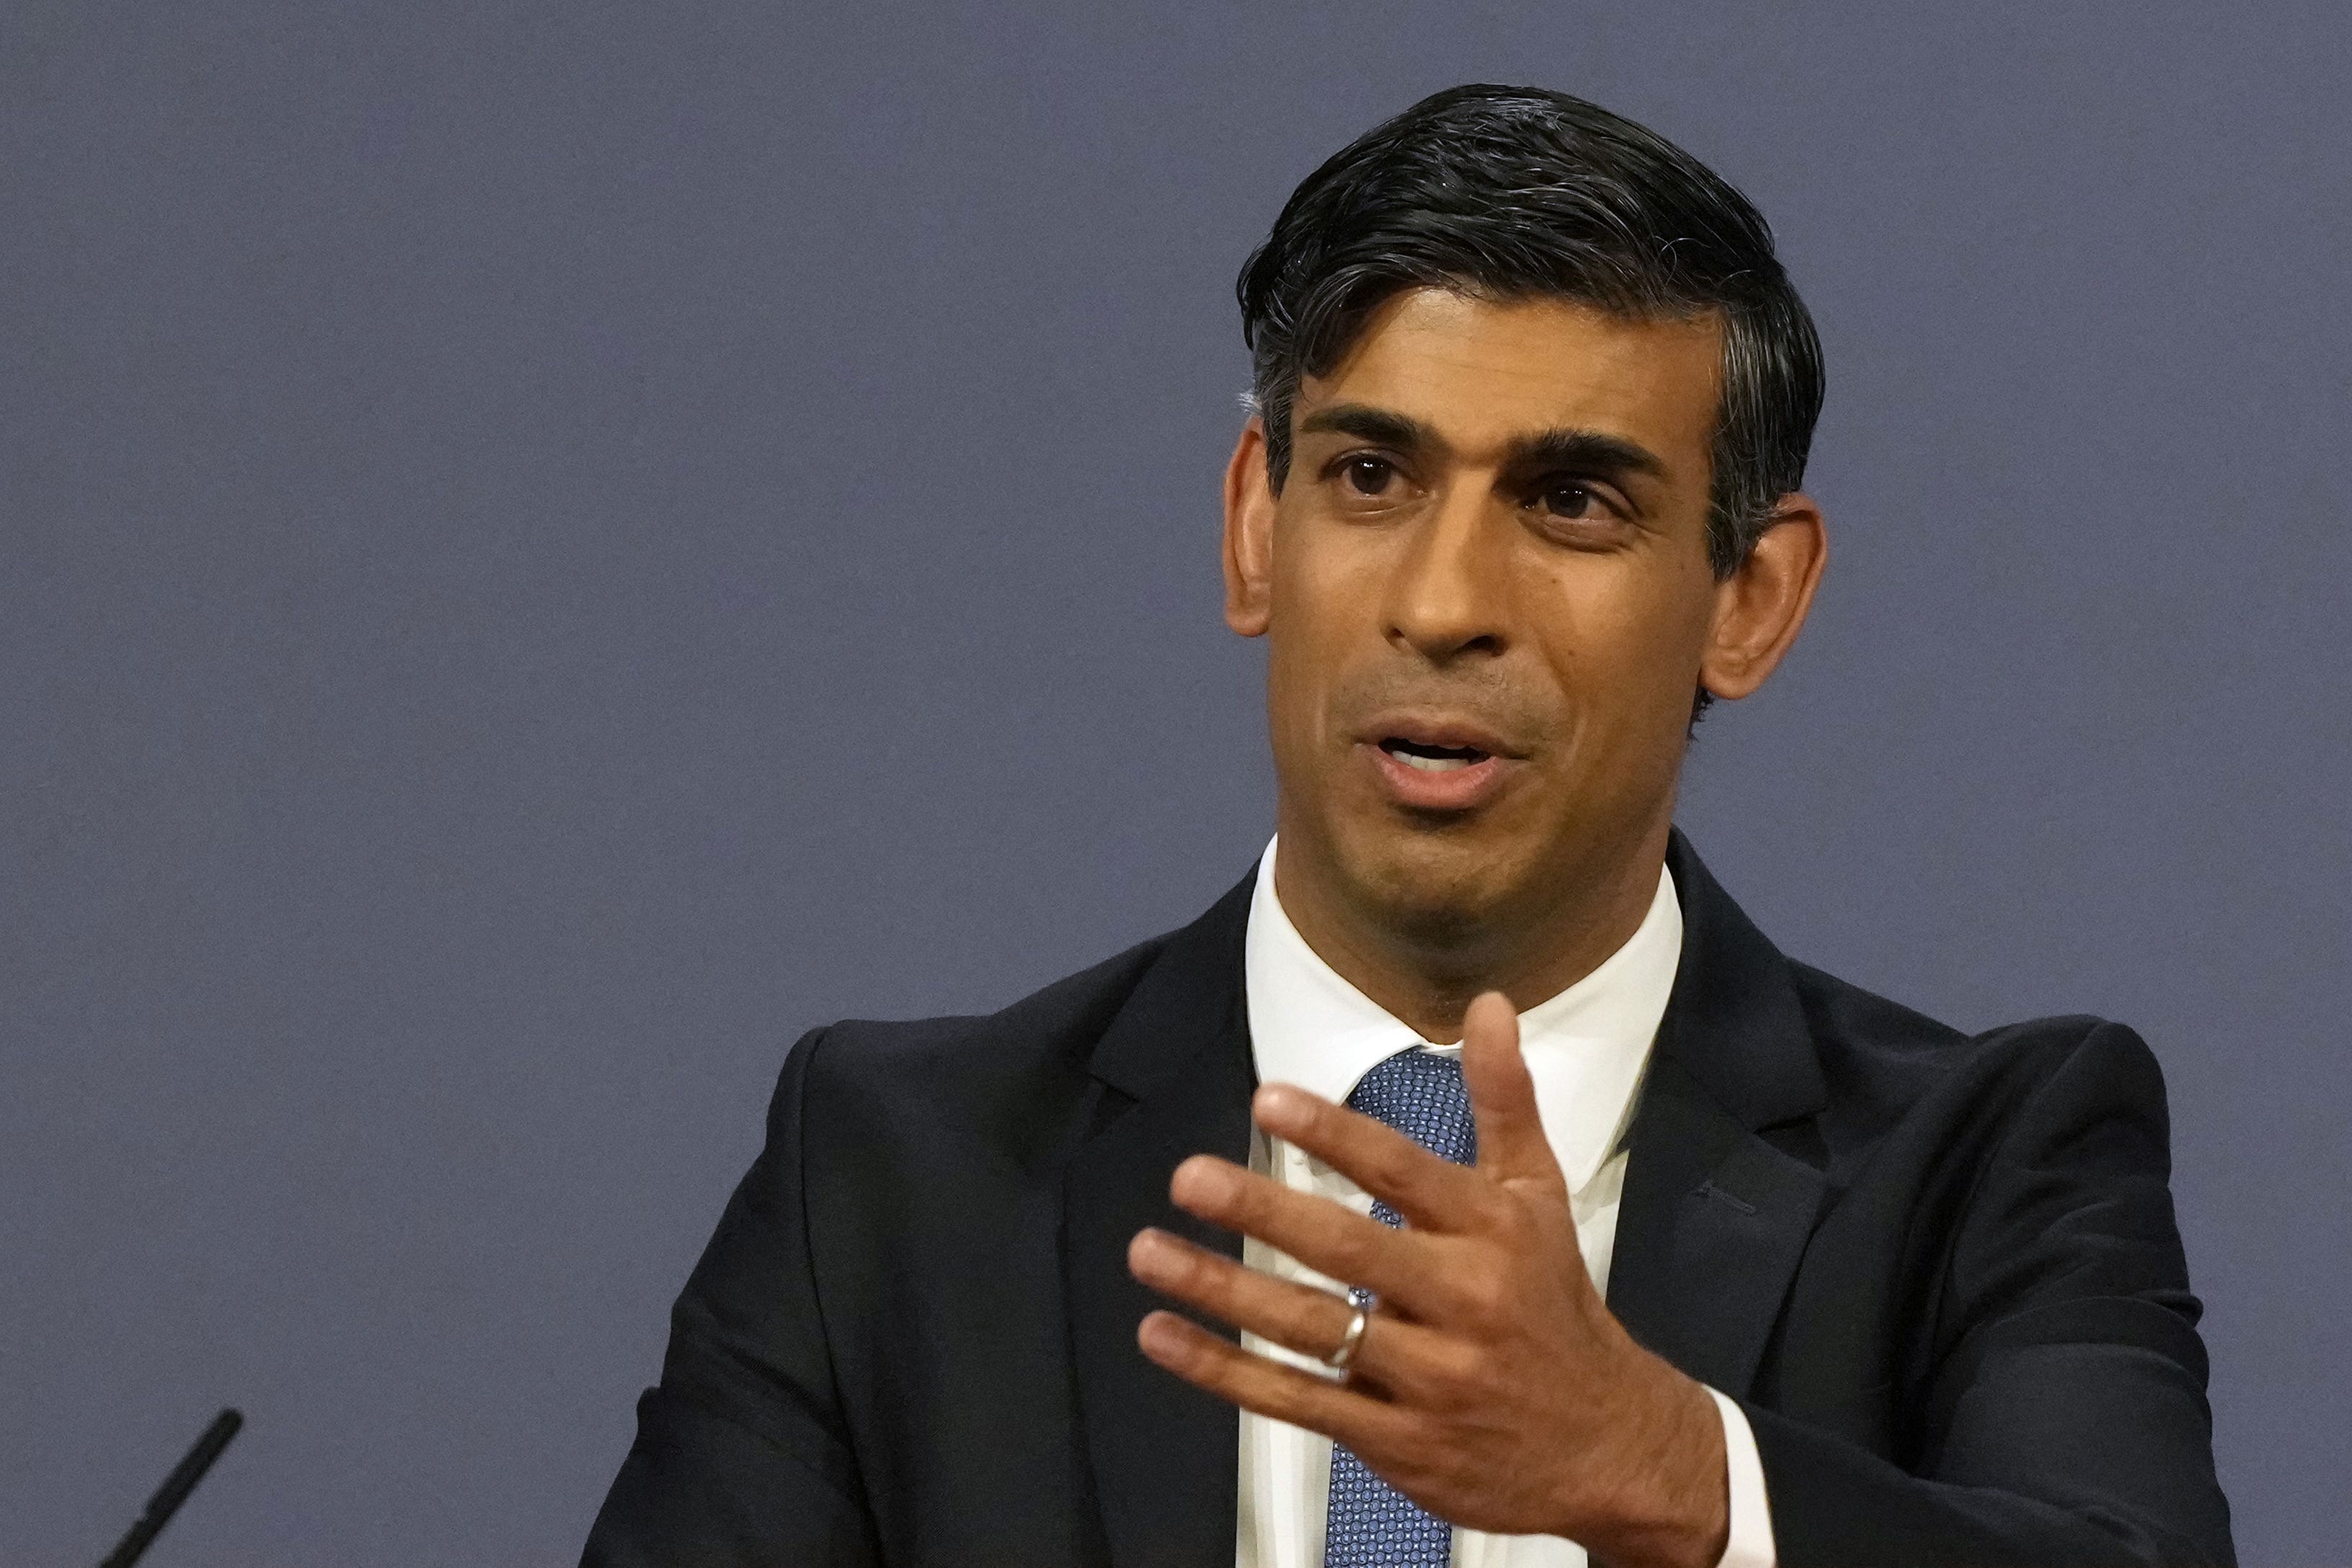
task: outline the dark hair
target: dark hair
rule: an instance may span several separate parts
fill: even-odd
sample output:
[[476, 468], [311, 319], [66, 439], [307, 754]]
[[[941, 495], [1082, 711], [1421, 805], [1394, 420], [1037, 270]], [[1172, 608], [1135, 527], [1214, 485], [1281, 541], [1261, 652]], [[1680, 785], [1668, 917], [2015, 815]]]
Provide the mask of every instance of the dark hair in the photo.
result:
[[1433, 285], [1495, 299], [1559, 296], [1635, 319], [1676, 319], [1719, 311], [1724, 324], [1721, 395], [1712, 445], [1709, 562], [1725, 577], [1745, 559], [1779, 498], [1800, 487], [1824, 386], [1819, 343], [1811, 317], [1777, 259], [1769, 226], [1749, 201], [1693, 157], [1643, 127], [1563, 92], [1474, 83], [1435, 93], [1349, 143], [1298, 185], [1236, 283], [1259, 410], [1265, 421], [1269, 479], [1279, 491], [1290, 466], [1292, 406], [1301, 375], [1327, 372], [1345, 352], [1375, 305], [1405, 288]]

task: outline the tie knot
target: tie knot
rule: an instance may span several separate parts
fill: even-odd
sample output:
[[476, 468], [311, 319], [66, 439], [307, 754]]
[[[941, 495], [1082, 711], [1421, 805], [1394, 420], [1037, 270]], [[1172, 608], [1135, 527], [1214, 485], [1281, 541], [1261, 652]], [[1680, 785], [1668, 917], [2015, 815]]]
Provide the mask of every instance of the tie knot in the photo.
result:
[[1348, 1097], [1348, 1106], [1401, 1131], [1426, 1149], [1454, 1163], [1472, 1164], [1477, 1160], [1475, 1126], [1458, 1058], [1438, 1055], [1416, 1046], [1384, 1059], [1369, 1070]]

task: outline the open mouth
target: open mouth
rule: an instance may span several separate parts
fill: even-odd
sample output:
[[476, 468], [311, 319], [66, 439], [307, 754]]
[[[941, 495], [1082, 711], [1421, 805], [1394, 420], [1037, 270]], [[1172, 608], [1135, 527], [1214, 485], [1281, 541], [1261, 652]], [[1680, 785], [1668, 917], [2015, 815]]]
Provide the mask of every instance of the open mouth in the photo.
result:
[[1489, 753], [1476, 748], [1439, 746], [1392, 736], [1382, 740], [1380, 744], [1381, 751], [1402, 764], [1423, 772], [1440, 773], [1460, 770], [1487, 760]]

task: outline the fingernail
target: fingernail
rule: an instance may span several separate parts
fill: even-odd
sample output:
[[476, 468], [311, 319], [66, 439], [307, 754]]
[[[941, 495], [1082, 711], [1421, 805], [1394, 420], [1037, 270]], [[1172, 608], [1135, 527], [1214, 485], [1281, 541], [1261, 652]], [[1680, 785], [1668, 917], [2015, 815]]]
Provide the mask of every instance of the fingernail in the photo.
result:
[[1179, 1203], [1205, 1205], [1214, 1203], [1229, 1195], [1233, 1188], [1230, 1173], [1220, 1163], [1207, 1156], [1193, 1156], [1179, 1165], [1171, 1180], [1171, 1194]]
[[1173, 1315], [1164, 1311], [1154, 1311], [1144, 1318], [1139, 1324], [1138, 1340], [1139, 1346], [1148, 1353], [1165, 1355], [1173, 1353], [1179, 1342]]
[[1301, 1090], [1286, 1085], [1272, 1085], [1259, 1089], [1255, 1106], [1257, 1121], [1272, 1130], [1277, 1125], [1296, 1128], [1302, 1121], [1308, 1105]]

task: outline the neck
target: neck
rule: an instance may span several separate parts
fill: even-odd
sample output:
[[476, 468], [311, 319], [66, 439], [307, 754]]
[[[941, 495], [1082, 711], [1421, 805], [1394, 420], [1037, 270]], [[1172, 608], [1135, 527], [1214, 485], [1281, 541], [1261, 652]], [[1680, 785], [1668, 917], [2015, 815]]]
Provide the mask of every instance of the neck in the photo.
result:
[[1489, 989], [1501, 992], [1523, 1013], [1577, 984], [1622, 947], [1639, 929], [1656, 896], [1668, 833], [1664, 822], [1624, 851], [1598, 857], [1578, 875], [1542, 879], [1546, 897], [1509, 900], [1492, 911], [1441, 921], [1413, 921], [1349, 892], [1328, 864], [1285, 833], [1277, 853], [1274, 883], [1284, 911], [1310, 948], [1349, 983], [1431, 1043], [1459, 1041], [1468, 1002]]

